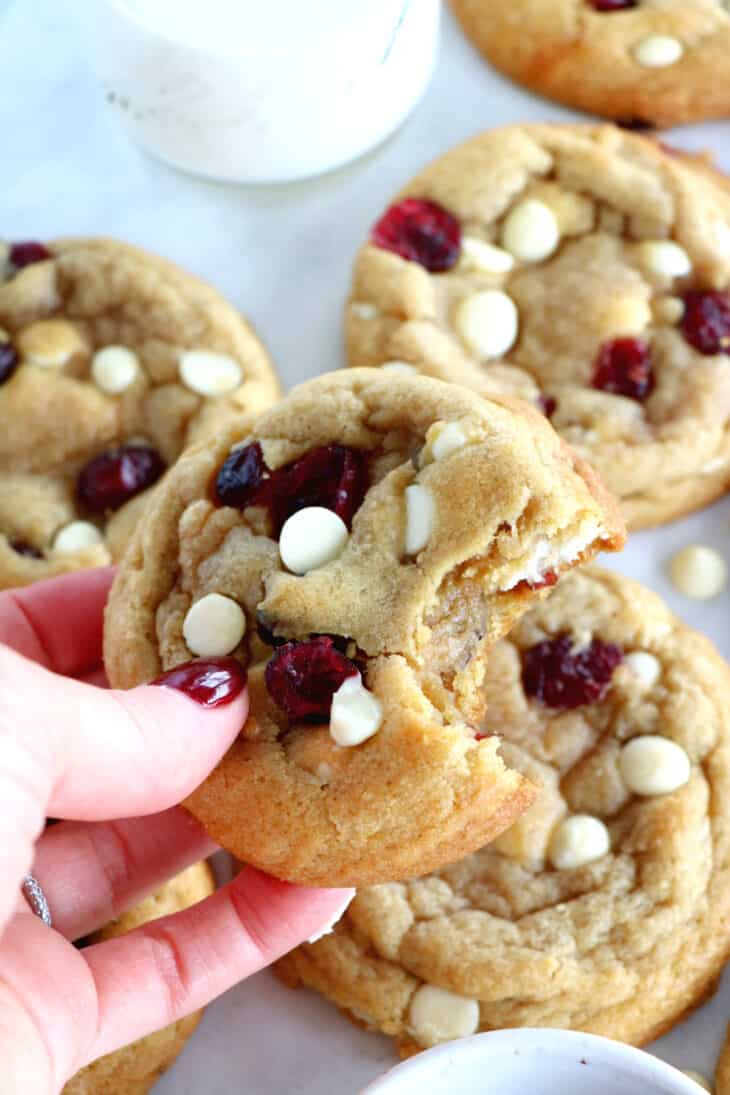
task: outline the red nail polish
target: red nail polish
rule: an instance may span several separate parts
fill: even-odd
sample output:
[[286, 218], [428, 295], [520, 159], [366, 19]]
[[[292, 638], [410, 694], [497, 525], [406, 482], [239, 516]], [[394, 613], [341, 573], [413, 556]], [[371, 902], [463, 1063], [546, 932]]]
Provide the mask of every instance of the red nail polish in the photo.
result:
[[205, 708], [213, 708], [230, 703], [240, 695], [247, 683], [247, 674], [245, 668], [235, 659], [230, 657], [196, 659], [180, 665], [166, 672], [150, 683], [156, 686], [177, 689]]

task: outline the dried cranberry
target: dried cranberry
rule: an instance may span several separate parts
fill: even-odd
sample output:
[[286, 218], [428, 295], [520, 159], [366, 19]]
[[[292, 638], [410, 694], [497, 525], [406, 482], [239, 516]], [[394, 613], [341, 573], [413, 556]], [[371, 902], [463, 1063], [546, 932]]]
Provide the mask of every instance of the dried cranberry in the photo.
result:
[[9, 252], [9, 258], [12, 265], [17, 269], [51, 258], [51, 253], [42, 243], [34, 241], [22, 241], [11, 244]]
[[10, 545], [14, 552], [25, 557], [39, 559], [43, 558], [43, 553], [32, 545], [24, 541], [12, 541]]
[[525, 693], [554, 708], [569, 709], [600, 700], [607, 690], [614, 672], [623, 657], [621, 649], [613, 644], [595, 638], [584, 648], [575, 649], [571, 635], [563, 634], [544, 641], [523, 652], [522, 680]]
[[216, 479], [215, 490], [218, 501], [222, 504], [240, 509], [244, 508], [252, 503], [264, 477], [266, 469], [261, 446], [257, 441], [245, 447], [233, 451], [221, 466]]
[[546, 588], [552, 587], [557, 583], [559, 576], [556, 571], [550, 570], [545, 573], [540, 580], [533, 582], [525, 579], [516, 584], [509, 592], [537, 591]]
[[631, 338], [620, 338], [606, 343], [601, 347], [595, 366], [593, 386], [598, 389], [642, 401], [650, 394], [654, 386], [654, 378], [649, 346], [644, 340]]
[[724, 353], [730, 354], [730, 292], [710, 291], [689, 291], [684, 298], [685, 311], [681, 322], [681, 328], [686, 340], [702, 354], [709, 355]]
[[590, 0], [591, 5], [596, 11], [603, 12], [611, 12], [633, 8], [638, 6], [638, 0]]
[[10, 341], [0, 342], [0, 385], [8, 380], [14, 372], [18, 364], [19, 358], [16, 349]]
[[547, 419], [551, 419], [557, 407], [557, 401], [554, 397], [541, 393], [538, 398], [538, 406]]
[[287, 519], [301, 509], [312, 506], [319, 506], [332, 510], [350, 527], [355, 513], [361, 504], [368, 487], [367, 453], [334, 444], [313, 449], [294, 462], [276, 470], [261, 489], [266, 498], [277, 534]]
[[329, 716], [333, 696], [345, 680], [358, 673], [357, 667], [336, 649], [332, 638], [324, 636], [303, 642], [289, 642], [278, 648], [266, 667], [265, 680], [268, 691], [275, 703], [293, 720], [322, 720]]
[[154, 448], [143, 446], [129, 446], [102, 453], [87, 464], [80, 473], [77, 487], [79, 498], [92, 512], [99, 513], [117, 509], [130, 499], [156, 482], [166, 469], [158, 452]]
[[380, 248], [396, 253], [405, 259], [419, 263], [431, 272], [442, 272], [454, 266], [459, 258], [461, 239], [461, 230], [459, 222], [449, 211], [434, 202], [416, 198], [406, 198], [388, 209], [372, 229], [371, 241]]

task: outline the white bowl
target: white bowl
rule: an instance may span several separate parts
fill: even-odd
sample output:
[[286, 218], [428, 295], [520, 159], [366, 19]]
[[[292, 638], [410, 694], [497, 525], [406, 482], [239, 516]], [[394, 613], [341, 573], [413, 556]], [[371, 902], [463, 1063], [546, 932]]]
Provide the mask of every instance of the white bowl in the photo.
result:
[[602, 1095], [698, 1095], [702, 1088], [677, 1069], [641, 1050], [598, 1036], [563, 1030], [519, 1028], [481, 1034], [435, 1047], [398, 1066], [363, 1091], [362, 1095], [485, 1095]]

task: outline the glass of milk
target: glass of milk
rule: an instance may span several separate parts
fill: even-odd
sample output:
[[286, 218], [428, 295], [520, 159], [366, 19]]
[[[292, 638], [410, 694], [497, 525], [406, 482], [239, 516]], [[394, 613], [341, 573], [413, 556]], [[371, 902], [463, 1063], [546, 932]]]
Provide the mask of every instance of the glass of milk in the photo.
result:
[[84, 0], [80, 7], [85, 28], [90, 34], [92, 55], [109, 102], [137, 143], [173, 166], [216, 179], [243, 182], [287, 181], [314, 175], [347, 163], [386, 138], [409, 114], [426, 88], [434, 66], [439, 34], [440, 0], [179, 0]]

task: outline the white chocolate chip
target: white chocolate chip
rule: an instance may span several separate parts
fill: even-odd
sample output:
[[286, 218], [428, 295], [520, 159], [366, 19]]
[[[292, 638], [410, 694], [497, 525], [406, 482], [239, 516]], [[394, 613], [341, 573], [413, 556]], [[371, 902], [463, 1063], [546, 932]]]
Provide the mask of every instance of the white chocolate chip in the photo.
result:
[[569, 817], [560, 822], [554, 831], [550, 842], [549, 856], [552, 866], [558, 870], [569, 870], [578, 868], [602, 858], [610, 849], [610, 836], [604, 823], [594, 816], [581, 814]]
[[60, 319], [47, 319], [34, 322], [23, 329], [16, 338], [16, 345], [23, 359], [37, 366], [48, 368], [62, 368], [75, 354], [86, 351], [86, 343], [75, 326], [66, 320]]
[[479, 1028], [479, 1005], [477, 1000], [461, 996], [436, 986], [424, 984], [416, 992], [411, 1001], [409, 1011], [409, 1024], [418, 1042], [425, 1047], [433, 1046], [439, 1043], [471, 1035]]
[[684, 51], [681, 42], [673, 37], [665, 35], [651, 35], [640, 41], [633, 51], [635, 60], [644, 67], [654, 68], [670, 66], [680, 59]]
[[332, 766], [325, 762], [320, 762], [315, 769], [315, 777], [323, 784], [327, 783], [332, 779], [333, 771]]
[[91, 374], [94, 381], [101, 390], [112, 395], [118, 394], [125, 390], [133, 384], [140, 372], [139, 360], [136, 354], [124, 346], [114, 345], [108, 345], [94, 354], [91, 365]]
[[299, 510], [286, 520], [281, 530], [279, 541], [279, 552], [284, 566], [294, 574], [302, 575], [319, 568], [334, 560], [342, 553], [348, 540], [349, 533], [344, 521], [333, 511], [323, 507], [313, 506]]
[[427, 432], [424, 453], [425, 459], [421, 463], [436, 462], [445, 459], [468, 443], [468, 438], [460, 423], [455, 421], [441, 421], [433, 424]]
[[686, 1076], [708, 1092], [712, 1093], [713, 1089], [711, 1084], [707, 1078], [702, 1074], [694, 1070], [681, 1070], [684, 1074]]
[[462, 261], [465, 267], [481, 273], [499, 274], [508, 272], [513, 269], [515, 264], [513, 256], [507, 251], [477, 238], [467, 236], [462, 239], [461, 248]]
[[488, 359], [501, 357], [515, 344], [519, 329], [519, 316], [517, 308], [512, 298], [500, 290], [489, 290], [478, 291], [466, 297], [458, 305], [455, 314], [455, 322], [458, 332], [468, 349], [480, 357]]
[[608, 337], [631, 336], [637, 336], [643, 333], [652, 321], [652, 313], [650, 305], [646, 299], [638, 296], [626, 296], [607, 300], [604, 306], [595, 317], [600, 333]]
[[103, 535], [97, 526], [90, 522], [78, 520], [70, 523], [59, 530], [54, 539], [52, 546], [54, 552], [63, 554], [79, 551], [91, 546], [103, 543], [104, 539]]
[[704, 464], [699, 470], [701, 475], [712, 475], [721, 470], [726, 468], [728, 462], [726, 457], [717, 457]]
[[537, 541], [529, 557], [516, 573], [512, 572], [505, 590], [512, 589], [522, 581], [535, 585], [540, 583], [549, 571], [560, 571], [563, 566], [573, 564], [599, 536], [601, 531], [599, 524], [593, 519], [587, 519], [579, 528], [577, 532], [563, 541], [552, 541], [542, 538]]
[[654, 316], [658, 321], [667, 325], [675, 325], [680, 322], [684, 314], [685, 307], [682, 299], [674, 296], [667, 296], [655, 298], [653, 305]]
[[661, 675], [661, 664], [653, 654], [645, 651], [636, 651], [625, 655], [624, 664], [631, 671], [642, 690], [649, 690], [654, 687]]
[[692, 264], [688, 254], [679, 244], [670, 240], [643, 241], [638, 247], [638, 254], [641, 263], [648, 272], [669, 278], [682, 277], [688, 275], [692, 269]]
[[688, 545], [673, 556], [669, 564], [669, 575], [676, 588], [686, 596], [696, 599], [708, 599], [717, 595], [724, 589], [727, 579], [727, 567], [724, 559], [716, 550], [700, 545]]
[[432, 496], [421, 484], [412, 484], [405, 489], [406, 515], [406, 526], [404, 550], [406, 555], [415, 555], [425, 548], [432, 534], [435, 514], [435, 506]]
[[634, 738], [621, 748], [618, 761], [619, 770], [626, 786], [632, 793], [645, 796], [654, 796], [670, 793], [685, 785], [689, 780], [691, 768], [689, 757], [683, 748], [675, 742], [658, 735], [645, 735]]
[[188, 611], [183, 624], [183, 636], [188, 647], [193, 654], [210, 657], [230, 654], [239, 644], [246, 630], [246, 621], [244, 613], [236, 601], [219, 593], [210, 593], [195, 602]]
[[545, 203], [535, 199], [526, 199], [515, 206], [507, 216], [502, 227], [501, 240], [503, 247], [517, 259], [524, 262], [539, 262], [550, 256], [557, 248], [560, 238], [559, 226], [554, 213]]
[[377, 317], [379, 311], [377, 307], [370, 303], [366, 302], [352, 302], [350, 306], [353, 314], [358, 318], [364, 320], [371, 320]]
[[381, 703], [363, 684], [361, 676], [357, 674], [346, 679], [333, 696], [330, 714], [330, 734], [337, 745], [344, 747], [352, 747], [360, 744], [376, 734], [381, 727], [383, 715]]
[[708, 230], [711, 234], [717, 249], [722, 256], [730, 256], [730, 226], [724, 221], [717, 220], [711, 223]]
[[233, 391], [241, 385], [243, 378], [241, 366], [231, 357], [225, 354], [204, 350], [191, 350], [180, 353], [179, 372], [183, 383], [191, 390], [203, 396], [210, 397], [226, 394]]
[[419, 371], [412, 365], [408, 363], [399, 361], [391, 361], [382, 365], [381, 368], [393, 373], [400, 373], [405, 375], [409, 374], [414, 375]]

